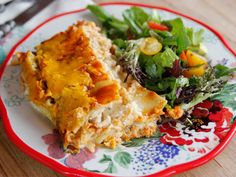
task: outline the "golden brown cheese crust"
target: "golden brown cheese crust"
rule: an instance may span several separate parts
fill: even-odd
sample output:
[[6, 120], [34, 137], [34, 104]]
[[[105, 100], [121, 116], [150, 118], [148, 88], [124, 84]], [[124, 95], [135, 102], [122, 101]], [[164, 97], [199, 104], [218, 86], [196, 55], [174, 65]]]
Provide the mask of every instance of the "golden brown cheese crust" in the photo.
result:
[[63, 137], [64, 147], [74, 152], [78, 151], [80, 148], [87, 147], [92, 151], [96, 144], [103, 144], [111, 148], [124, 141], [144, 136], [151, 137], [156, 130], [156, 122], [164, 112], [162, 110], [167, 101], [155, 93], [140, 86], [137, 82], [130, 78], [127, 83], [122, 83], [124, 74], [118, 78], [117, 73], [122, 73], [114, 61], [110, 62], [111, 58], [109, 51], [111, 46], [110, 41], [100, 34], [98, 29], [94, 23], [82, 21], [70, 27], [64, 32], [58, 34], [38, 45], [35, 52], [18, 53], [20, 62], [22, 66], [22, 79], [26, 89], [30, 101], [54, 123]]
[[[96, 91], [93, 91], [95, 84], [101, 81], [110, 81], [109, 76], [105, 73], [101, 63], [97, 60], [89, 46], [89, 40], [84, 34], [81, 27], [85, 22], [80, 22], [75, 26], [71, 26], [66, 32], [62, 32], [54, 36], [50, 39], [41, 43], [40, 45], [36, 47], [36, 55], [30, 52], [22, 53], [20, 59], [22, 62], [24, 79], [28, 83], [30, 100], [37, 104], [42, 104], [47, 107], [44, 102], [45, 101], [50, 98], [54, 100], [57, 104], [63, 103], [58, 107], [63, 107], [64, 103], [67, 103], [63, 110], [57, 110], [64, 112], [69, 112], [74, 109], [80, 107], [87, 109], [97, 102], [100, 103], [105, 104], [117, 98], [118, 94], [117, 90], [118, 88], [116, 82], [101, 88]], [[32, 59], [37, 65], [34, 71], [32, 69]], [[106, 90], [106, 94], [102, 94], [100, 93]]]

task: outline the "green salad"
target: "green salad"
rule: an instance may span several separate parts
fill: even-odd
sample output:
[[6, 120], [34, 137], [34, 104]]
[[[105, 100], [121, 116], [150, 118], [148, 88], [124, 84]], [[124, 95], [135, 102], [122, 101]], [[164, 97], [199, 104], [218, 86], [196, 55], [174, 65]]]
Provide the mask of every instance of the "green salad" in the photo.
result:
[[101, 23], [103, 30], [107, 37], [111, 39], [116, 48], [115, 53], [118, 59], [118, 63], [122, 66], [127, 73], [127, 77], [131, 74], [142, 86], [154, 91], [158, 94], [163, 96], [168, 100], [167, 108], [173, 108], [178, 105], [184, 110], [188, 110], [195, 105], [221, 91], [224, 86], [227, 82], [229, 77], [236, 69], [227, 67], [219, 64], [214, 66], [211, 65], [206, 56], [207, 50], [203, 43], [204, 29], [196, 30], [185, 26], [181, 18], [177, 18], [169, 20], [163, 20], [154, 10], [150, 15], [142, 9], [138, 7], [132, 7], [122, 12], [123, 19], [116, 18], [105, 11], [102, 7], [95, 5], [89, 5], [87, 8], [96, 16]]

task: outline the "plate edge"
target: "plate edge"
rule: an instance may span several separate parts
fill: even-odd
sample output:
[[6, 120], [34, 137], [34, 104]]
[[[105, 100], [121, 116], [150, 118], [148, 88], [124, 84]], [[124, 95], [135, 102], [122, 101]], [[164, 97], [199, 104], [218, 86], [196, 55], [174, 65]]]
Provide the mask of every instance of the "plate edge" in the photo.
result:
[[[3, 121], [3, 125], [6, 133], [10, 140], [20, 149], [26, 154], [45, 165], [62, 174], [68, 176], [94, 176], [95, 173], [69, 168], [64, 166], [44, 155], [36, 151], [23, 142], [14, 132], [10, 124], [8, 117], [7, 112], [1, 98], [0, 99], [0, 113]], [[153, 177], [157, 175], [160, 176], [168, 176], [176, 174], [196, 167], [206, 163], [207, 162], [212, 159], [222, 151], [230, 141], [236, 132], [236, 123], [235, 121], [230, 130], [227, 134], [223, 141], [214, 148], [211, 152], [204, 156], [198, 159], [178, 165], [173, 166], [166, 169], [146, 176], [147, 177]], [[205, 27], [214, 33], [221, 41], [228, 50], [236, 57], [236, 52], [233, 50], [220, 33], [213, 28], [201, 21], [165, 7], [144, 4], [140, 3], [122, 2], [108, 2], [98, 4], [103, 6], [116, 5], [120, 5], [135, 6], [151, 8], [159, 9], [182, 16], [198, 23]], [[82, 9], [66, 12], [56, 15], [48, 19], [36, 27], [18, 42], [16, 43], [10, 51], [0, 69], [0, 81], [4, 70], [10, 58], [11, 58], [17, 47], [41, 27], [47, 23], [59, 17], [64, 16], [69, 14], [78, 13], [86, 10], [86, 8], [82, 8]], [[111, 175], [99, 174], [96, 173], [96, 176], [107, 177]]]

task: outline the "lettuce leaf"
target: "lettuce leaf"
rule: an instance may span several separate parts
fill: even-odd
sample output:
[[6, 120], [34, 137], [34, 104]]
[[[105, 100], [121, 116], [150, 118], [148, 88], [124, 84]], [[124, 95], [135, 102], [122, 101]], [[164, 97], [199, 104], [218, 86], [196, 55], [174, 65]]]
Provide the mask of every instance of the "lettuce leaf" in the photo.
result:
[[160, 65], [161, 67], [165, 67], [172, 68], [173, 66], [174, 61], [179, 58], [175, 53], [174, 51], [173, 53], [173, 50], [167, 47], [166, 47], [164, 51], [164, 52], [161, 53], [154, 56], [153, 58], [156, 64], [156, 65]]
[[177, 48], [177, 54], [179, 54], [189, 46], [191, 41], [190, 40], [187, 34], [186, 28], [185, 27], [181, 18], [176, 18], [176, 19], [164, 21], [163, 23], [171, 27], [171, 33], [176, 36]]
[[196, 31], [192, 28], [186, 28], [188, 36], [190, 40], [190, 47], [189, 45], [188, 49], [201, 55], [205, 55], [207, 52], [207, 48], [203, 45], [202, 41], [203, 43], [204, 38], [203, 33], [204, 35], [204, 30], [202, 29], [196, 30]]
[[204, 39], [203, 35], [204, 33], [204, 30], [202, 29], [200, 29], [196, 31], [195, 32], [193, 28], [186, 28], [188, 37], [189, 37], [190, 41], [190, 45], [195, 46], [200, 45], [201, 41], [202, 43]]
[[139, 61], [140, 65], [147, 75], [148, 78], [151, 79], [160, 79], [162, 78], [162, 74], [165, 72], [166, 68], [172, 68], [173, 66], [174, 61], [179, 58], [170, 48], [166, 47], [164, 51], [161, 53], [157, 54], [153, 56], [149, 56], [142, 54], [139, 57]]

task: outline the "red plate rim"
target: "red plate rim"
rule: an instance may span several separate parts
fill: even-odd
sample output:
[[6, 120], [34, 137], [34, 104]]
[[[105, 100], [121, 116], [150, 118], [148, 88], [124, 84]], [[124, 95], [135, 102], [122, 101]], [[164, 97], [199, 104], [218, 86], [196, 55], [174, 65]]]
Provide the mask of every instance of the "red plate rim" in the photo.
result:
[[[3, 103], [2, 98], [0, 98], [0, 112], [2, 119], [4, 128], [7, 135], [10, 140], [20, 149], [26, 154], [45, 165], [58, 172], [64, 175], [72, 177], [85, 176], [93, 177], [91, 176], [106, 177], [111, 177], [113, 176], [103, 174], [95, 173], [90, 172], [71, 168], [65, 166], [46, 156], [35, 150], [23, 142], [14, 132], [11, 126], [6, 109]], [[164, 176], [168, 176], [172, 175], [194, 168], [203, 164], [214, 158], [217, 155], [223, 150], [233, 137], [236, 132], [236, 121], [234, 123], [224, 139], [210, 152], [206, 155], [198, 159], [185, 163], [184, 163], [167, 168], [159, 172], [145, 176], [147, 177]], [[176, 14], [191, 20], [200, 24], [208, 29], [214, 33], [221, 41], [230, 52], [236, 57], [236, 52], [232, 49], [226, 41], [221, 34], [214, 29], [203, 22], [183, 14], [164, 7], [139, 3], [121, 2], [109, 2], [107, 3], [102, 3], [99, 5], [104, 6], [116, 5], [135, 6], [144, 7], [156, 9], [160, 9], [171, 13]], [[86, 8], [82, 8], [82, 9], [66, 12], [60, 14], [52, 17], [48, 19], [36, 27], [17, 43], [13, 47], [10, 51], [0, 69], [0, 80], [8, 62], [14, 53], [17, 47], [21, 44], [33, 34], [38, 29], [47, 23], [59, 17], [75, 13], [78, 13], [86, 10]]]

